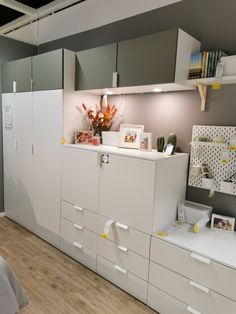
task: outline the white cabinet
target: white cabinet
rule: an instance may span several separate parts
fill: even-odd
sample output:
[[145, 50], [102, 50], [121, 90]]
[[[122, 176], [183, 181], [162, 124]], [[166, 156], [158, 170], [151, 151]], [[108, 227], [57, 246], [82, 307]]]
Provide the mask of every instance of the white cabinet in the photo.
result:
[[[3, 94], [3, 129], [4, 173], [4, 204], [6, 215], [18, 223], [29, 229], [32, 229], [32, 210], [33, 206], [32, 193], [32, 172], [33, 168], [32, 149], [33, 136], [32, 133], [32, 93], [20, 93], [16, 94]], [[9, 109], [9, 105], [12, 106], [13, 122], [13, 127], [6, 127], [6, 110]], [[11, 116], [11, 112], [7, 111]]]
[[109, 153], [109, 159], [108, 163], [102, 163], [100, 171], [100, 187], [99, 210], [100, 214], [126, 225], [142, 231], [146, 233], [152, 233], [153, 206], [154, 198], [155, 177], [156, 165], [154, 161], [114, 155]]
[[63, 147], [62, 150], [62, 165], [61, 169], [62, 173], [61, 178], [61, 195], [62, 199], [82, 208], [95, 212], [99, 211], [98, 210], [98, 199], [99, 177], [99, 163], [98, 156], [96, 152], [94, 152]]
[[[6, 216], [36, 233], [38, 235], [53, 244], [59, 247], [60, 215], [60, 155], [62, 124], [62, 115], [63, 93], [62, 89], [55, 91], [29, 92], [26, 93], [8, 94], [3, 94], [3, 131], [4, 153], [4, 188], [5, 208]], [[12, 106], [13, 118], [13, 127], [6, 127], [6, 109]]]

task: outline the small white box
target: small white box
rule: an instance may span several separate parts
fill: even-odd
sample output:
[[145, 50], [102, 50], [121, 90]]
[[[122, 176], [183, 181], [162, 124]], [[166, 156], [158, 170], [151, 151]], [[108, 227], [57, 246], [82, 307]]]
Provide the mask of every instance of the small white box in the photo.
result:
[[234, 184], [233, 182], [221, 181], [220, 191], [224, 193], [233, 194], [234, 188]]
[[189, 201], [185, 201], [184, 203], [178, 204], [178, 209], [180, 208], [182, 213], [183, 208], [184, 210], [184, 218], [185, 222], [193, 225], [200, 221], [203, 217], [208, 216], [209, 218], [211, 214], [213, 209], [212, 207]]
[[209, 189], [210, 190], [214, 183], [214, 178], [202, 178], [202, 188], [207, 189]]
[[221, 57], [221, 61], [224, 62], [223, 75], [224, 76], [231, 76], [236, 75], [236, 55], [232, 55], [234, 56]]
[[103, 145], [114, 146], [118, 146], [118, 142], [119, 132], [111, 131], [103, 131], [102, 134], [102, 143]]

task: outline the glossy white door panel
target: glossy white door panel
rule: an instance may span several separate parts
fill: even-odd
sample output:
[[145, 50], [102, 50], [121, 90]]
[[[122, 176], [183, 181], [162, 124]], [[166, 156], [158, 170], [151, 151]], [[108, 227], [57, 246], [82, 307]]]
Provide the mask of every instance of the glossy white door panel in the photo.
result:
[[97, 152], [94, 152], [63, 147], [62, 150], [62, 160], [61, 193], [62, 199], [66, 201], [70, 202], [78, 206], [78, 207], [90, 210], [97, 213], [98, 207], [98, 198], [99, 176], [99, 169], [98, 156]]
[[53, 91], [45, 91], [33, 92], [33, 135], [34, 139], [33, 158], [33, 188], [34, 210], [34, 230], [36, 234], [57, 246], [59, 245], [60, 217], [60, 154], [62, 130], [63, 90], [55, 90]]
[[100, 171], [100, 196], [99, 213], [114, 220], [133, 228], [149, 234], [152, 233], [153, 212], [154, 202], [155, 174], [155, 169], [156, 165], [154, 161], [145, 160], [121, 156], [113, 155], [109, 154], [109, 163], [102, 163]]

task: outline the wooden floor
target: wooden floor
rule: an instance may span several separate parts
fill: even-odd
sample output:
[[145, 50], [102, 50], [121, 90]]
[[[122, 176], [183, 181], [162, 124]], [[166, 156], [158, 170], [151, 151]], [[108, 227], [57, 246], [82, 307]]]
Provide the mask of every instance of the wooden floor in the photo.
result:
[[20, 311], [20, 314], [47, 314], [106, 313], [125, 313], [129, 314], [156, 313], [134, 298], [96, 274], [64, 254], [55, 248], [23, 228], [8, 219], [4, 217], [0, 219], [0, 254], [12, 267], [25, 290], [29, 300], [29, 305]]

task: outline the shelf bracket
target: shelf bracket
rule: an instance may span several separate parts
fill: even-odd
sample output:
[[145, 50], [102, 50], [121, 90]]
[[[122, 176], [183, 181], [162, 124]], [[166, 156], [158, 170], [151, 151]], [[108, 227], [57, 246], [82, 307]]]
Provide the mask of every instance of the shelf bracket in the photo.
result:
[[206, 103], [207, 89], [207, 85], [203, 84], [197, 84], [197, 86], [201, 99], [201, 111], [205, 111]]

